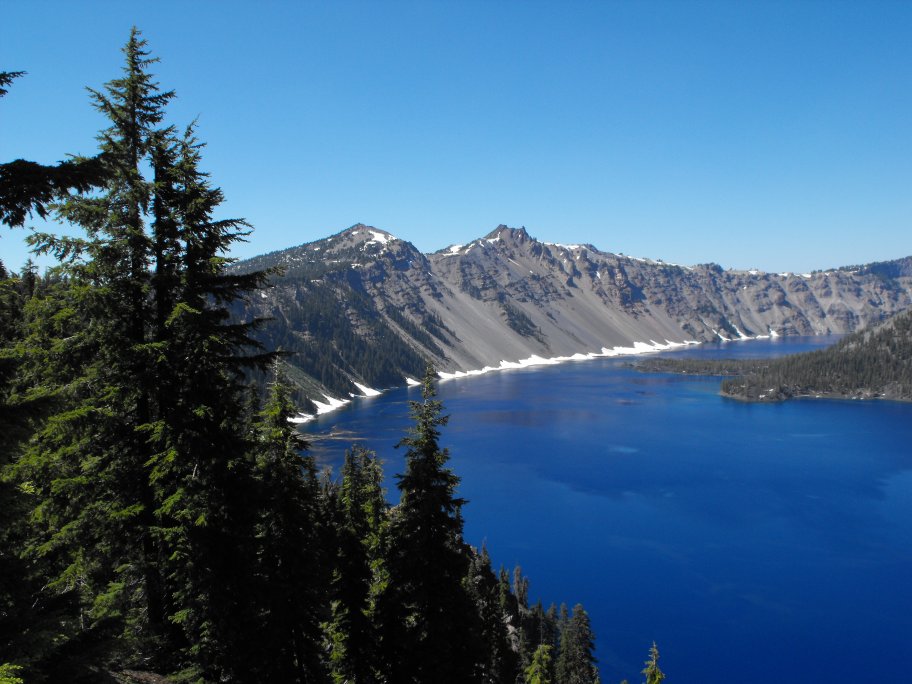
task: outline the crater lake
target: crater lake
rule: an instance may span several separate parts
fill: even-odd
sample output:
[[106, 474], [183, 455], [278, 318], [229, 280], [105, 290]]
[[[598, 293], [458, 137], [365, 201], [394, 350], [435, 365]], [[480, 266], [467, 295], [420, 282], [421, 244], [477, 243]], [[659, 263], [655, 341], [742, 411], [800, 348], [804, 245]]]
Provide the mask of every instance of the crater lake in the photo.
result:
[[[494, 567], [519, 565], [530, 580], [530, 601], [583, 603], [595, 629], [602, 683], [637, 682], [650, 645], [656, 640], [668, 681], [680, 684], [723, 682], [759, 684], [817, 681], [884, 682], [912, 669], [912, 404], [876, 401], [796, 400], [779, 404], [748, 404], [719, 397], [719, 378], [640, 373], [621, 357], [493, 373], [439, 383], [439, 396], [450, 419], [439, 443], [450, 450], [450, 466], [462, 480], [457, 494], [465, 498], [465, 539], [474, 546], [487, 545]], [[408, 400], [420, 399], [419, 388], [401, 388], [361, 400], [303, 426], [319, 464], [338, 469], [346, 449], [357, 443], [377, 452], [384, 462], [390, 501], [399, 500], [393, 475], [403, 471], [403, 453], [393, 447], [409, 428]], [[774, 356], [822, 347], [834, 338], [783, 338], [692, 347], [672, 356], [751, 357]]]

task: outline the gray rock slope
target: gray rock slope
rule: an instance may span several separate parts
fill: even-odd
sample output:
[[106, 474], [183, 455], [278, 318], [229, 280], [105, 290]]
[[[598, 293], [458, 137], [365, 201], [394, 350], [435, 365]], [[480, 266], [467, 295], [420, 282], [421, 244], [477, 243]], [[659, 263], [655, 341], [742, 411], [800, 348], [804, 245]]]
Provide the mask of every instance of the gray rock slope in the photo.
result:
[[402, 385], [405, 377], [419, 375], [426, 361], [443, 371], [469, 370], [532, 357], [567, 356], [642, 342], [708, 341], [770, 334], [803, 335], [850, 332], [875, 324], [912, 305], [912, 278], [907, 260], [807, 274], [786, 274], [725, 270], [713, 264], [688, 267], [604, 252], [590, 245], [561, 245], [539, 242], [522, 229], [500, 226], [483, 238], [426, 255], [385, 231], [359, 224], [328, 238], [241, 262], [241, 270], [282, 267], [268, 291], [252, 299], [245, 314], [272, 317], [263, 331], [264, 341], [294, 353], [288, 360], [294, 379], [308, 395], [359, 393], [353, 383], [374, 386]]

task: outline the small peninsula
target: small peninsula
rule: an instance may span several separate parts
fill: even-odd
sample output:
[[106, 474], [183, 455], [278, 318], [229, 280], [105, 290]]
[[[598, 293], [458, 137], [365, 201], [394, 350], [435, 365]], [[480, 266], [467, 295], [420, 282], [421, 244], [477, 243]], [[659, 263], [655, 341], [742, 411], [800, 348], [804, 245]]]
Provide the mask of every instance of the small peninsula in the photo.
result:
[[850, 334], [829, 348], [775, 359], [651, 359], [636, 365], [641, 370], [651, 372], [670, 372], [724, 376], [720, 391], [723, 396], [751, 402], [774, 402], [799, 397], [862, 399], [912, 400], [912, 309], [892, 317], [877, 327]]

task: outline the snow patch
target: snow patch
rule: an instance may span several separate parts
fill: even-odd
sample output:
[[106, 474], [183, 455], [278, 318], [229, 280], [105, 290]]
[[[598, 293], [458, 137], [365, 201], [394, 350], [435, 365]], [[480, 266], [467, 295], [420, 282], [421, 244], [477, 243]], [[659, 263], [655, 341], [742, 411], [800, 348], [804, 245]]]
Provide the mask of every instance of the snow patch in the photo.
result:
[[328, 403], [321, 402], [316, 400], [311, 400], [317, 408], [317, 415], [322, 415], [328, 413], [344, 406], [350, 403], [350, 400], [334, 398], [324, 393], [324, 397]]
[[380, 391], [371, 388], [356, 382], [352, 383], [362, 392], [362, 397], [371, 397], [378, 396], [382, 394]]
[[416, 386], [420, 386], [421, 384], [420, 382], [410, 377], [406, 376], [405, 378], [407, 386], [412, 387]]
[[575, 244], [565, 244], [545, 242], [546, 245], [559, 248], [570, 250], [577, 250], [582, 249], [581, 245]]
[[740, 340], [747, 340], [752, 339], [752, 338], [744, 334], [738, 327], [733, 325], [734, 330], [735, 330], [738, 335]]
[[[379, 231], [369, 230], [371, 235], [371, 239], [364, 243], [366, 245], [375, 243], [385, 245], [392, 241], [398, 239], [393, 236]], [[357, 234], [364, 232], [363, 229], [354, 233]]]
[[612, 348], [603, 347], [600, 352], [580, 352], [567, 356], [561, 356], [546, 358], [536, 355], [516, 361], [502, 360], [498, 366], [486, 366], [481, 369], [451, 372], [439, 371], [438, 376], [443, 381], [480, 375], [495, 371], [502, 371], [557, 364], [574, 361], [583, 361], [598, 358], [636, 355], [676, 349], [688, 346], [701, 344], [693, 340], [686, 340], [682, 342], [674, 342], [667, 340], [663, 343], [650, 340], [650, 342], [634, 342], [632, 346], [616, 346]]

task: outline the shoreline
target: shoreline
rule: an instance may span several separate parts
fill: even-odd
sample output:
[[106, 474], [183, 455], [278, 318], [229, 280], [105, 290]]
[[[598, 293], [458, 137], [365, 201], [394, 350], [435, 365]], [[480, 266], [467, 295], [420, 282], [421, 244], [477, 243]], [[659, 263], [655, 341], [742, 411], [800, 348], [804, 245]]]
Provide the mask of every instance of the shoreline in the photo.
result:
[[[700, 345], [704, 343], [694, 340], [686, 340], [682, 342], [674, 342], [666, 339], [663, 344], [652, 340], [646, 342], [634, 341], [631, 346], [602, 347], [600, 352], [579, 352], [569, 356], [543, 357], [536, 355], [516, 361], [501, 360], [499, 366], [486, 366], [481, 369], [451, 372], [436, 371], [440, 382], [483, 375], [493, 372], [499, 372], [604, 358], [618, 358], [678, 350]], [[349, 393], [350, 399], [338, 399], [323, 393], [324, 401], [310, 399], [318, 407], [315, 414], [299, 413], [288, 420], [292, 423], [302, 425], [350, 404], [353, 399], [368, 399], [382, 394], [391, 389], [398, 389], [402, 386], [395, 386], [381, 391], [354, 382], [352, 383], [364, 393], [359, 395]], [[742, 333], [736, 338], [727, 338], [717, 332], [721, 342], [728, 343], [769, 339], [781, 336], [773, 330], [767, 335], [747, 336]], [[420, 381], [404, 375], [405, 387], [410, 388], [420, 386]]]
[[859, 402], [885, 401], [903, 403], [912, 403], [912, 397], [907, 398], [901, 397], [889, 397], [882, 394], [859, 395], [833, 392], [806, 392], [790, 395], [777, 394], [775, 398], [763, 396], [756, 398], [750, 398], [743, 395], [727, 393], [720, 389], [718, 395], [723, 398], [747, 404], [780, 404], [792, 400], [830, 400], [844, 402], [854, 401]]

